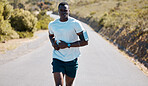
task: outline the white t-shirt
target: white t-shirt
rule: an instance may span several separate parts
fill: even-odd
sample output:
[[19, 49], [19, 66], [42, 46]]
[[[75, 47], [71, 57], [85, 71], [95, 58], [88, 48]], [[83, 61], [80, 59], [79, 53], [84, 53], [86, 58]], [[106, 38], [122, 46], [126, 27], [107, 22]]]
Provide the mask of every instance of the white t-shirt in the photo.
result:
[[[59, 44], [59, 40], [61, 40], [67, 43], [71, 43], [79, 40], [79, 38], [77, 34], [78, 33], [83, 31], [84, 29], [80, 22], [77, 20], [73, 18], [67, 18], [69, 19], [65, 22], [62, 22], [58, 19], [57, 19], [54, 21], [49, 23], [48, 27], [49, 31], [50, 34], [54, 34], [55, 39]], [[54, 58], [67, 62], [67, 61], [71, 61], [80, 56], [80, 54], [79, 47], [69, 47], [71, 48], [67, 48], [58, 50], [53, 50], [53, 58]]]

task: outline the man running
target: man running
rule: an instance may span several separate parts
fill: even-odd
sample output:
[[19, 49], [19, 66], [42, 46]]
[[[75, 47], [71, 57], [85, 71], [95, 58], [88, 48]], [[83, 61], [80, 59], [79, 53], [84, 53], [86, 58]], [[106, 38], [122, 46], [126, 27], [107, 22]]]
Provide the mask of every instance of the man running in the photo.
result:
[[66, 78], [66, 86], [72, 86], [74, 80], [76, 75], [77, 67], [78, 69], [78, 64], [77, 59], [80, 55], [79, 47], [83, 46], [88, 45], [88, 37], [86, 32], [81, 24], [78, 20], [69, 17], [69, 7], [68, 3], [64, 2], [61, 2], [58, 7], [58, 10], [60, 18], [55, 20], [55, 21], [49, 23], [48, 27], [49, 31], [49, 37], [53, 47], [54, 48], [53, 53], [53, 60], [52, 64], [53, 68], [53, 73], [56, 86], [63, 86], [64, 80], [64, 75]]

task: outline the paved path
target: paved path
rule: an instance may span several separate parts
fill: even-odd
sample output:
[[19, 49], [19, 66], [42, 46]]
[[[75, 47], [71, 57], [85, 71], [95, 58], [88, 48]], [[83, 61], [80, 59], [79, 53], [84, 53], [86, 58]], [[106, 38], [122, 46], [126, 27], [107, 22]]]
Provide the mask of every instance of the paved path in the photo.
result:
[[[83, 23], [84, 26], [88, 33], [90, 41], [89, 40], [89, 45], [81, 48], [81, 52], [82, 54], [80, 58], [79, 56], [79, 66], [77, 75], [76, 79], [74, 83], [74, 86], [148, 86], [148, 77], [143, 74], [135, 65], [126, 59], [126, 57], [121, 54], [116, 48], [111, 45], [105, 40], [90, 28], [90, 27]], [[40, 44], [40, 47], [37, 48], [32, 51], [27, 53], [12, 61], [10, 61], [2, 65], [0, 65], [0, 86], [54, 86], [53, 76], [52, 75], [51, 71], [52, 67], [51, 66], [52, 52], [52, 48], [50, 43], [49, 40], [47, 40]], [[46, 34], [45, 37], [47, 37], [49, 33], [45, 32], [44, 34]], [[53, 16], [51, 17], [55, 17], [57, 16]]]

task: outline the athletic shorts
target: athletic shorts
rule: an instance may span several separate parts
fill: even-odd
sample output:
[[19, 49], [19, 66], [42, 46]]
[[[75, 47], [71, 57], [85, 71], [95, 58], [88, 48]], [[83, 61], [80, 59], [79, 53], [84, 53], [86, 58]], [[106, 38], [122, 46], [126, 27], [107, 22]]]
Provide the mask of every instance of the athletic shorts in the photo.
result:
[[68, 62], [64, 62], [60, 60], [53, 58], [52, 67], [53, 65], [53, 73], [56, 72], [62, 72], [62, 73], [67, 75], [68, 76], [72, 78], [75, 78], [76, 74], [76, 73], [78, 66], [77, 58], [73, 60]]

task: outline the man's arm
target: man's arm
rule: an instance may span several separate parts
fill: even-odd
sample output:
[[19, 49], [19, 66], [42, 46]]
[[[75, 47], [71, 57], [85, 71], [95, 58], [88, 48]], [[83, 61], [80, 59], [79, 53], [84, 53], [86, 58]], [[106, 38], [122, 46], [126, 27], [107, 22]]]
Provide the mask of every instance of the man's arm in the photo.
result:
[[55, 50], [59, 50], [59, 47], [56, 42], [54, 36], [54, 34], [50, 34], [49, 32], [49, 38], [51, 42], [53, 47], [54, 47]]
[[83, 31], [79, 33], [76, 34], [79, 36], [80, 41], [77, 41], [73, 43], [69, 43], [71, 44], [71, 47], [79, 47], [83, 46], [88, 45], [88, 41], [85, 40], [84, 36]]
[[[85, 40], [84, 36], [83, 31], [79, 33], [77, 33], [78, 37], [79, 35], [80, 41], [77, 41], [69, 44], [72, 45], [70, 47], [79, 47], [83, 46], [88, 45], [88, 40]], [[61, 40], [60, 44], [59, 42], [59, 47], [62, 49], [69, 47], [68, 46], [69, 45], [65, 42]]]

